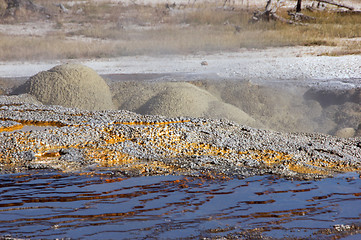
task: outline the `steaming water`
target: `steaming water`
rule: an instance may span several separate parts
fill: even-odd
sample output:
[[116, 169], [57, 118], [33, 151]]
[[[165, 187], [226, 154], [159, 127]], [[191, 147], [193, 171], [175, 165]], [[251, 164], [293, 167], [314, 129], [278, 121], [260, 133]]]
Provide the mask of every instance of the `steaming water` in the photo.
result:
[[243, 179], [216, 180], [178, 176], [164, 176], [129, 178], [128, 179], [116, 177], [109, 174], [66, 174], [46, 172], [27, 174], [0, 175], [0, 236], [10, 235], [19, 238], [42, 238], [49, 239], [69, 237], [79, 239], [148, 239], [183, 238], [210, 237], [223, 236], [253, 229], [265, 236], [280, 238], [292, 236], [299, 237], [309, 237], [323, 229], [332, 228], [337, 224], [359, 224], [361, 215], [361, 180], [357, 174], [342, 175], [338, 177], [316, 181], [294, 181], [268, 176], [260, 176]]

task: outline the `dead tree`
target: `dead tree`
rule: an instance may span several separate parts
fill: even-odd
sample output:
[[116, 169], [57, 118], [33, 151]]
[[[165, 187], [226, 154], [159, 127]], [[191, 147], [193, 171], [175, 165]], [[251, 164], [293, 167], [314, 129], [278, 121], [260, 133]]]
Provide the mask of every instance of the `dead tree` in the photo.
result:
[[[352, 11], [355, 9], [351, 6], [349, 6], [341, 3], [335, 2], [331, 0], [316, 0], [320, 3], [318, 4], [323, 3], [324, 3], [332, 5], [339, 7], [348, 9], [348, 10]], [[302, 0], [297, 0], [296, 11], [296, 13], [300, 13], [302, 8], [302, 6], [301, 8]]]
[[297, 0], [296, 11], [298, 13], [300, 13], [302, 8], [301, 6], [302, 4], [302, 0]]
[[350, 6], [343, 4], [335, 2], [331, 0], [316, 0], [319, 2], [325, 3], [339, 7], [348, 9], [348, 10], [352, 11], [355, 9], [351, 6]]
[[[279, 6], [280, 1], [278, 0], [277, 1], [276, 5], [272, 7], [272, 0], [268, 0], [264, 11], [255, 11], [253, 16], [250, 20], [251, 24], [260, 21], [266, 21], [275, 20], [290, 24], [299, 24], [303, 25], [304, 23], [305, 22], [315, 20], [315, 18], [313, 17], [307, 16], [302, 13], [301, 14], [302, 6], [302, 0], [297, 0], [296, 10], [290, 10], [289, 9], [288, 14], [291, 18], [292, 19], [287, 19], [280, 16], [276, 13], [277, 10]], [[361, 11], [356, 11], [353, 7], [343, 4], [335, 2], [332, 0], [317, 0], [320, 4], [320, 2], [330, 4], [339, 7], [348, 9], [348, 11], [357, 13], [361, 13]]]
[[253, 23], [257, 22], [261, 20], [263, 21], [278, 20], [285, 23], [291, 24], [295, 23], [293, 21], [286, 19], [278, 15], [276, 12], [279, 6], [279, 5], [280, 2], [278, 0], [276, 5], [272, 7], [272, 0], [268, 0], [264, 11], [255, 11], [253, 16], [251, 20], [250, 18], [250, 22]]
[[235, 0], [224, 0], [223, 7], [225, 7], [228, 2], [229, 5], [233, 5], [234, 7], [235, 4]]
[[36, 4], [35, 4], [30, 0], [6, 0], [7, 7], [6, 8], [5, 13], [5, 17], [8, 16], [15, 16], [17, 11], [20, 9], [24, 9], [28, 10], [32, 12], [40, 12], [45, 13], [45, 8]]
[[[317, 0], [318, 3], [316, 7], [314, 3], [313, 2], [311, 6], [307, 6], [306, 8], [311, 11], [318, 10], [325, 10], [324, 4], [327, 4], [332, 5], [338, 7], [337, 11], [336, 9], [332, 10], [333, 12], [337, 12], [346, 13], [344, 12], [351, 13], [355, 13], [360, 14], [361, 12], [361, 10], [357, 9], [356, 9], [352, 6], [347, 5], [342, 3], [331, 1], [333, 0]], [[339, 9], [340, 8], [342, 9]]]
[[253, 22], [257, 22], [261, 20], [264, 21], [269, 21], [272, 15], [271, 12], [272, 11], [271, 6], [272, 0], [268, 0], [266, 6], [265, 5], [265, 10], [263, 12], [256, 10], [258, 11], [255, 11], [253, 16], [251, 20], [249, 21]]

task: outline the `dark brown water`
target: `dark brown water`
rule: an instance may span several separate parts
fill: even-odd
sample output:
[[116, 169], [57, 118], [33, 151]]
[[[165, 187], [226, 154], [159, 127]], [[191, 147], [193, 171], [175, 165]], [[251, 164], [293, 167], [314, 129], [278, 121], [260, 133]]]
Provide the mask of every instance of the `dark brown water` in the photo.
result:
[[[315, 181], [296, 181], [281, 179], [270, 176], [258, 176], [241, 180], [233, 179], [225, 181], [177, 176], [165, 176], [130, 178], [126, 179], [115, 177], [109, 174], [81, 174], [33, 173], [31, 174], [13, 174], [0, 176], [0, 236], [10, 235], [15, 238], [49, 239], [60, 238], [90, 239], [165, 239], [227, 236], [245, 236], [245, 233], [257, 236], [280, 238], [292, 237], [332, 239], [336, 234], [324, 235], [325, 228], [333, 230], [339, 224], [361, 224], [361, 180], [357, 174], [349, 174], [330, 179]], [[346, 237], [351, 240], [361, 238], [361, 234]]]

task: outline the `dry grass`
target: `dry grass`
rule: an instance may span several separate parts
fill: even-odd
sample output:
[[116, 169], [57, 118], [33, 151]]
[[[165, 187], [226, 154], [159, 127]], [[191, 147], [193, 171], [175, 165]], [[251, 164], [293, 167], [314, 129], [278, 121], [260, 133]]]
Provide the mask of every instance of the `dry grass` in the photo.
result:
[[44, 38], [40, 37], [32, 37], [24, 38], [20, 36], [0, 36], [0, 58], [2, 61], [13, 60], [52, 59], [63, 59], [86, 58], [97, 58], [111, 56], [115, 47], [112, 45], [96, 42], [87, 42], [66, 40], [53, 37]]
[[332, 56], [348, 55], [357, 54], [361, 54], [361, 39], [358, 39], [358, 41], [347, 41], [347, 44], [343, 44], [340, 49], [337, 49], [327, 54], [327, 55]]
[[[202, 4], [191, 6], [178, 6], [174, 8], [166, 8], [164, 4], [155, 7], [140, 5], [128, 5], [104, 3], [92, 4], [88, 2], [72, 5], [67, 5], [67, 0], [62, 2], [73, 14], [59, 14], [57, 9], [48, 1], [41, 0], [38, 4], [43, 4], [53, 13], [54, 31], [42, 37], [26, 36], [9, 36], [5, 34], [0, 36], [0, 60], [31, 59], [82, 58], [111, 57], [124, 55], [190, 53], [204, 51], [208, 52], [237, 50], [241, 47], [254, 48], [303, 45], [335, 45], [342, 46], [343, 51], [334, 54], [345, 54], [360, 53], [360, 43], [356, 41], [342, 41], [342, 39], [361, 37], [361, 15], [351, 14], [340, 14], [325, 12], [305, 13], [318, 19], [306, 25], [290, 25], [277, 22], [261, 22], [253, 24], [249, 23], [252, 13], [241, 9], [236, 9], [232, 11], [225, 10], [216, 5], [208, 4]], [[279, 13], [287, 17], [286, 11]], [[73, 29], [68, 26], [78, 26]]]

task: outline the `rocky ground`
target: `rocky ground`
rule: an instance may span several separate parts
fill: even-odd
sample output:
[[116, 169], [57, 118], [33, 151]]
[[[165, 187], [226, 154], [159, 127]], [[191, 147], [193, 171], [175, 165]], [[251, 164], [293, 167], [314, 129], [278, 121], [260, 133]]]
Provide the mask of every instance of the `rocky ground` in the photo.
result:
[[29, 103], [29, 97], [19, 96], [0, 96], [0, 161], [2, 173], [24, 171], [32, 169], [50, 169], [66, 171], [88, 171], [109, 169], [120, 174], [130, 176], [168, 174], [199, 175], [207, 175], [215, 177], [244, 177], [259, 174], [276, 174], [284, 177], [312, 179], [330, 176], [342, 172], [361, 172], [361, 143], [359, 139], [346, 139], [318, 134], [288, 134], [256, 129], [236, 124], [226, 120], [212, 120], [201, 118], [168, 118], [156, 116], [144, 116], [125, 111], [91, 111], [79, 110], [57, 106], [47, 106], [40, 104]]

